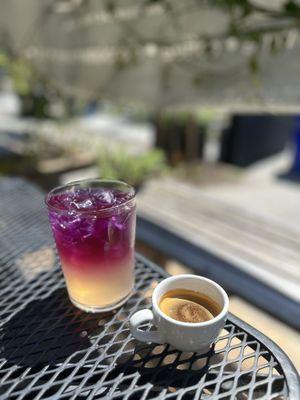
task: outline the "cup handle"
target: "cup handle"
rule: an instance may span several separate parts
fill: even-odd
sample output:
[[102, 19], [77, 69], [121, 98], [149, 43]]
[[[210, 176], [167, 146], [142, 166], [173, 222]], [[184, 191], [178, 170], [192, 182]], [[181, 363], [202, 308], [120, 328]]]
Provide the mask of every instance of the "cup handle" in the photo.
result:
[[144, 331], [138, 328], [140, 325], [147, 322], [152, 322], [154, 325], [154, 317], [152, 311], [148, 309], [144, 309], [135, 313], [130, 319], [130, 327], [132, 335], [138, 340], [142, 342], [152, 342], [162, 344], [166, 342], [161, 335], [158, 330], [152, 331]]

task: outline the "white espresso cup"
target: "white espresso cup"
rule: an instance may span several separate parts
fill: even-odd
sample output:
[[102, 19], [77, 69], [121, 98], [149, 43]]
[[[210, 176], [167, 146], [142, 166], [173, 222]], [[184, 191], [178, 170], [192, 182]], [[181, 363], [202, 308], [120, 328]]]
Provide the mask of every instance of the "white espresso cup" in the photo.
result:
[[[223, 288], [215, 282], [204, 277], [193, 275], [184, 274], [167, 278], [160, 282], [153, 292], [152, 299], [152, 311], [149, 309], [144, 309], [137, 312], [130, 318], [130, 326], [132, 335], [138, 340], [144, 342], [152, 342], [162, 344], [169, 344], [181, 351], [189, 351], [203, 353], [207, 352], [218, 336], [224, 325], [228, 314], [229, 300], [227, 295]], [[216, 302], [221, 307], [221, 312], [212, 319], [204, 322], [194, 323], [181, 322], [170, 317], [163, 313], [159, 307], [160, 300], [165, 293], [175, 289], [186, 289], [198, 292], [208, 296]], [[145, 331], [139, 329], [140, 325], [151, 322], [155, 326], [157, 330]]]

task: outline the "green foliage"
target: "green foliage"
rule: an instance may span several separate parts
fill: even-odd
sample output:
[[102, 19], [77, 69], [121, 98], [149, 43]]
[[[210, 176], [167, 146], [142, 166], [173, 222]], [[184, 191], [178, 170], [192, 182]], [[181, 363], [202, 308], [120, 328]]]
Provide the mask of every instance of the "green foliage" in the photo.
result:
[[297, 2], [290, 0], [285, 2], [284, 7], [285, 11], [290, 14], [297, 14], [299, 17], [300, 13], [300, 6]]
[[159, 174], [166, 170], [166, 164], [164, 152], [156, 148], [144, 154], [132, 154], [122, 148], [120, 148], [106, 149], [101, 151], [98, 163], [101, 177], [107, 179], [118, 179], [126, 182], [134, 186], [139, 186], [148, 178], [157, 174]]
[[[287, 48], [285, 41], [290, 29], [299, 30], [300, 12], [300, 5], [299, 0], [267, 1], [241, 0], [216, 0], [208, 2], [196, 1], [149, 0], [129, 2], [128, 5], [140, 8], [137, 18], [131, 22], [122, 16], [126, 7], [121, 0], [104, 0], [99, 7], [114, 19], [121, 33], [116, 53], [112, 67], [117, 73], [123, 73], [125, 69], [131, 68], [144, 61], [145, 50], [148, 44], [158, 54], [168, 54], [169, 46], [172, 54], [175, 46], [174, 59], [161, 63], [161, 82], [162, 90], [168, 90], [176, 67], [181, 68], [186, 72], [191, 71], [191, 82], [199, 86], [206, 81], [206, 76], [213, 76], [214, 66], [227, 48], [227, 40], [234, 40], [240, 48], [245, 44], [251, 49], [246, 64], [253, 75], [258, 75], [260, 67], [260, 57], [266, 53], [275, 54]], [[3, 43], [2, 48], [8, 48], [7, 55], [0, 51], [0, 68], [6, 69], [13, 80], [17, 92], [22, 95], [26, 95], [35, 81], [39, 81], [39, 76], [30, 69], [29, 63], [20, 57], [20, 52], [9, 47], [9, 41], [2, 39], [0, 34], [0, 39]], [[224, 14], [225, 25], [221, 24], [220, 29], [206, 29], [188, 26], [188, 16], [201, 11], [202, 6], [216, 9]], [[154, 6], [163, 8], [164, 13], [163, 18], [158, 17], [164, 22], [152, 25], [158, 28], [152, 33], [150, 27], [145, 32], [141, 31], [139, 18], [145, 18], [147, 9]], [[70, 9], [76, 9], [78, 13], [92, 12], [94, 8], [91, 1], [79, 1]], [[202, 51], [193, 50], [185, 56], [185, 52], [181, 53], [181, 48], [189, 48], [190, 39], [199, 41], [199, 47]], [[60, 94], [64, 91], [63, 87], [55, 87]], [[67, 18], [76, 18], [71, 13]], [[50, 85], [56, 86], [54, 79]], [[44, 76], [46, 82], [48, 77]]]
[[257, 74], [259, 69], [259, 61], [257, 55], [254, 55], [250, 57], [249, 62], [249, 68], [253, 75]]
[[33, 76], [33, 72], [32, 68], [29, 63], [25, 60], [21, 58], [15, 57], [10, 57], [6, 54], [0, 51], [0, 69], [3, 69], [12, 80], [15, 89], [19, 94], [23, 95], [27, 95], [30, 91], [30, 87], [32, 82]]
[[112, 14], [114, 14], [114, 13], [116, 9], [116, 4], [114, 0], [107, 0], [105, 4], [106, 11]]

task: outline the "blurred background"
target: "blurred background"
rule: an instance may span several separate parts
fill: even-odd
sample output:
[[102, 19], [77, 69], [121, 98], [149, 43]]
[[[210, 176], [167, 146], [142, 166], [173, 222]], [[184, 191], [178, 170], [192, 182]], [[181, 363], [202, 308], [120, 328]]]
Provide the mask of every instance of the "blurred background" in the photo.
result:
[[222, 283], [231, 295], [231, 311], [256, 327], [280, 345], [300, 369], [299, 339], [300, 303], [300, 95], [299, 74], [300, 44], [300, 2], [296, 0], [222, 0], [216, 1], [184, 0], [43, 0], [1, 0], [0, 25], [0, 174], [25, 177], [47, 191], [55, 185], [90, 177], [117, 178], [131, 183], [138, 191], [137, 249], [172, 274], [187, 272], [203, 274]]

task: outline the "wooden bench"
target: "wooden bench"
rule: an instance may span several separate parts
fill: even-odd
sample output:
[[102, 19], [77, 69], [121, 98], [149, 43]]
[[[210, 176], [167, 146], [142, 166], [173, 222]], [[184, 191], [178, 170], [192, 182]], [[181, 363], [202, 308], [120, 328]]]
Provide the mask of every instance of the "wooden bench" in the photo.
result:
[[138, 195], [138, 216], [137, 237], [141, 240], [184, 263], [195, 271], [218, 281], [229, 290], [241, 296], [293, 326], [300, 329], [300, 231], [293, 227], [250, 212], [242, 207], [231, 206], [210, 195], [203, 193], [200, 188], [173, 180], [169, 178], [152, 182]]

